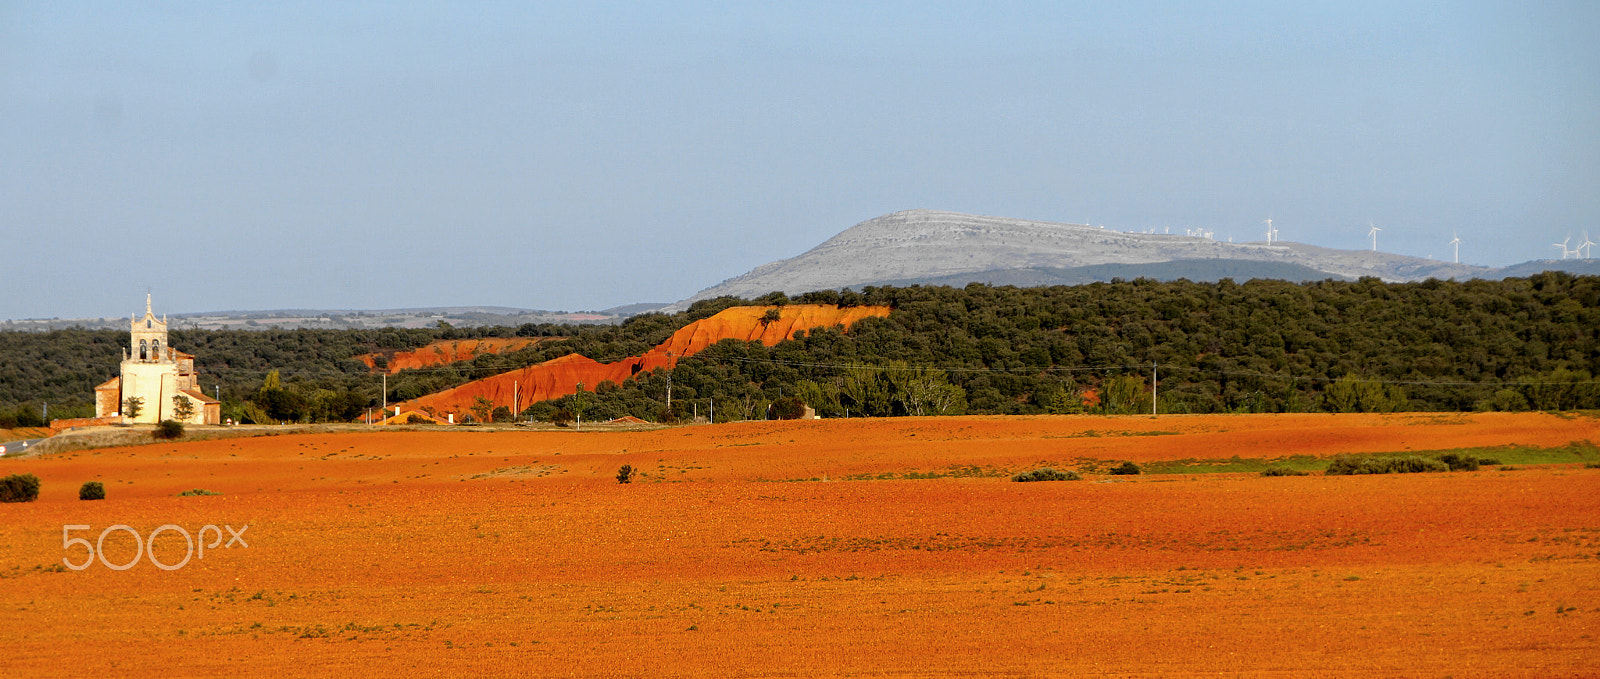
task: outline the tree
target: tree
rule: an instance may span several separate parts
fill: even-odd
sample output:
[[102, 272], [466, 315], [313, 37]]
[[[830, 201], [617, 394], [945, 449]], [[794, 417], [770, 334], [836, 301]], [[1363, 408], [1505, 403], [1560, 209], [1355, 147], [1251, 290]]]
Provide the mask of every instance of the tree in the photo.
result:
[[777, 308], [769, 308], [760, 319], [760, 323], [764, 327], [775, 321], [781, 320], [782, 316], [781, 310]]
[[129, 419], [135, 419], [143, 412], [144, 399], [141, 397], [130, 397], [124, 400], [124, 406], [123, 415]]
[[587, 393], [583, 382], [579, 382], [576, 386], [576, 390], [570, 400], [570, 404], [569, 408], [581, 428], [582, 415], [588, 407], [587, 398]]
[[487, 423], [492, 422], [492, 417], [494, 409], [494, 403], [489, 399], [483, 396], [479, 396], [474, 399], [474, 404], [470, 409], [478, 422]]
[[195, 414], [195, 409], [191, 400], [186, 396], [180, 394], [172, 396], [173, 409], [172, 414], [174, 419], [180, 422], [185, 422], [190, 420]]
[[771, 415], [772, 419], [783, 420], [793, 420], [803, 418], [806, 405], [799, 398], [792, 396], [784, 396], [772, 401]]

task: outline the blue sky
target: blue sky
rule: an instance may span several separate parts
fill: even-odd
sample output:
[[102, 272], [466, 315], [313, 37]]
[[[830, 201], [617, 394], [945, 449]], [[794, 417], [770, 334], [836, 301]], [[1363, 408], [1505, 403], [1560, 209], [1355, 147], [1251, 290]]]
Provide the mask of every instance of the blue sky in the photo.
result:
[[1600, 236], [1600, 3], [1024, 3], [12, 3], [0, 0], [0, 318], [119, 316], [136, 311], [148, 289], [167, 313], [231, 309], [368, 308], [479, 304], [574, 310], [680, 299], [760, 264], [798, 254], [863, 219], [916, 207], [1099, 225], [1126, 231], [1203, 228], [1240, 241], [1258, 239], [1270, 214], [1283, 239], [1339, 248], [1365, 248], [1368, 220], [1382, 227], [1381, 250], [1447, 259], [1452, 231], [1461, 234], [1463, 262], [1498, 266], [1560, 254], [1550, 245], [1585, 229]]

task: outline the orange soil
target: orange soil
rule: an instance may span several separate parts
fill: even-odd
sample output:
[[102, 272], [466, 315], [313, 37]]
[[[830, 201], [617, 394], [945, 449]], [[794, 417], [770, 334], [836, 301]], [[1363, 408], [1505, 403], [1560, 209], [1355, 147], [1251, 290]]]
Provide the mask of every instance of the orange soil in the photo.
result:
[[[17, 676], [472, 676], [1166, 675], [1171, 676], [1591, 676], [1600, 608], [1600, 471], [1568, 465], [1519, 470], [1360, 477], [1267, 478], [1225, 474], [1018, 484], [999, 477], [840, 482], [846, 475], [975, 465], [1025, 469], [1041, 461], [1250, 457], [1512, 444], [1554, 445], [1600, 438], [1600, 420], [1521, 414], [1162, 417], [983, 417], [755, 423], [634, 431], [382, 431], [169, 443], [4, 462], [0, 472], [36, 472], [45, 482], [40, 502], [0, 507], [0, 642], [9, 650], [5, 673]], [[83, 548], [61, 549], [63, 524], [93, 542], [107, 526], [124, 523], [147, 537], [157, 526], [247, 525], [248, 548], [216, 549], [172, 572], [141, 562], [127, 570], [48, 571], [35, 567], [83, 560]], [[78, 482], [104, 480], [110, 500], [83, 504], [73, 496]], [[105, 539], [108, 560], [125, 563], [135, 548], [124, 531]], [[183, 559], [182, 537], [168, 530], [156, 547], [165, 564]], [[635, 484], [620, 487], [611, 477], [623, 463], [643, 472]], [[172, 498], [177, 489], [198, 487], [225, 492], [217, 497]], [[835, 481], [763, 482], [814, 477]]]
[[[459, 340], [438, 340], [416, 350], [394, 352], [388, 359], [388, 374], [396, 374], [402, 370], [422, 368], [470, 360], [480, 355], [512, 352], [557, 338], [490, 338]], [[356, 356], [355, 360], [360, 360], [370, 369], [376, 369], [376, 359], [387, 353], [369, 353]]]
[[[439, 413], [468, 413], [479, 396], [518, 411], [526, 405], [575, 393], [579, 382], [591, 391], [604, 380], [620, 384], [636, 374], [674, 365], [679, 361], [725, 339], [756, 341], [771, 346], [791, 337], [798, 331], [824, 327], [843, 326], [847, 328], [863, 318], [888, 316], [889, 308], [868, 306], [841, 308], [831, 305], [788, 305], [781, 307], [751, 306], [733, 307], [681, 328], [664, 342], [645, 354], [611, 363], [601, 363], [576, 353], [522, 369], [476, 381], [399, 404], [404, 409], [432, 408]], [[768, 323], [761, 323], [762, 316], [772, 308], [780, 309], [781, 319]]]

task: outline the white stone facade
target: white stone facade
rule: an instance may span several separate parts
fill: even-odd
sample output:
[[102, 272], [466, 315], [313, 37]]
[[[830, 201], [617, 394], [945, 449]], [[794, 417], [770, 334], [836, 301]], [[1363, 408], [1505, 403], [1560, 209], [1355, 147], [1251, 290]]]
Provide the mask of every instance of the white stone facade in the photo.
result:
[[[143, 318], [133, 317], [130, 321], [130, 345], [124, 352], [120, 375], [96, 387], [96, 417], [120, 416], [124, 423], [156, 423], [163, 420], [174, 420], [189, 424], [220, 424], [220, 402], [205, 395], [200, 389], [193, 356], [173, 349], [168, 343], [166, 318], [157, 319], [152, 312], [150, 299], [147, 295], [147, 309]], [[174, 398], [188, 402], [193, 414], [180, 420], [176, 414], [178, 405]], [[140, 413], [130, 417], [125, 412], [129, 399], [142, 399]]]

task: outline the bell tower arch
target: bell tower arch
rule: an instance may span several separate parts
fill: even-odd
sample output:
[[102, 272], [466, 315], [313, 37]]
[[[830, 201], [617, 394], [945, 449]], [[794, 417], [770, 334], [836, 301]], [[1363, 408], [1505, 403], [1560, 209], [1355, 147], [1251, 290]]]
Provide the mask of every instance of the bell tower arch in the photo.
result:
[[135, 361], [148, 362], [161, 362], [170, 360], [166, 351], [167, 343], [167, 322], [164, 314], [160, 320], [154, 316], [151, 304], [151, 298], [148, 293], [146, 313], [142, 318], [136, 317], [131, 318], [130, 358]]

